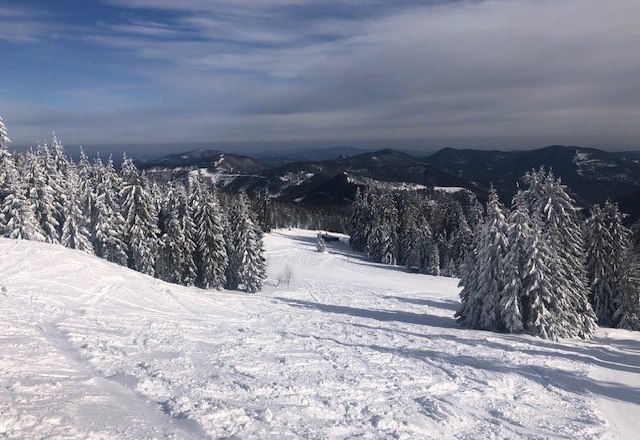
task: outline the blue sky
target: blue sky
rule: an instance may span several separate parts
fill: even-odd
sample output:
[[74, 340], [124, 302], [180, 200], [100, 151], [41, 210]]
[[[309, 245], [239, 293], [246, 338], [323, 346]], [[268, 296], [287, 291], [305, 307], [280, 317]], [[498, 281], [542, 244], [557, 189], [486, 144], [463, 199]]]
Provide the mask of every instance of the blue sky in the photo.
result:
[[0, 51], [4, 54], [0, 74], [0, 109], [15, 145], [35, 143], [53, 130], [69, 144], [116, 144], [126, 146], [160, 143], [263, 146], [344, 145], [432, 149], [447, 146], [518, 148], [560, 143], [625, 148], [640, 147], [640, 37], [637, 26], [640, 4], [637, 0], [575, 0], [399, 1], [365, 0], [341, 1], [281, 0], [45, 0], [0, 1]]

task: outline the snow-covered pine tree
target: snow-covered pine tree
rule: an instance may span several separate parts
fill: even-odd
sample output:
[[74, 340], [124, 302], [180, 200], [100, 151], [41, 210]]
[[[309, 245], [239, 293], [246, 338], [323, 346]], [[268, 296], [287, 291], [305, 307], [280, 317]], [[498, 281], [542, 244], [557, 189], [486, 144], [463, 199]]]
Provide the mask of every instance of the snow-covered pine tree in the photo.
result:
[[123, 215], [125, 219], [125, 241], [129, 249], [128, 262], [129, 267], [140, 272], [152, 275], [154, 274], [155, 258], [157, 250], [157, 238], [159, 233], [157, 225], [157, 214], [155, 210], [154, 202], [149, 192], [149, 185], [147, 179], [140, 174], [130, 158], [125, 157], [121, 171], [123, 182], [120, 194]]
[[640, 220], [637, 220], [631, 227], [632, 235], [632, 239], [634, 250], [636, 254], [640, 255]]
[[326, 246], [325, 241], [322, 235], [322, 231], [317, 233], [316, 244], [316, 248], [317, 252], [323, 253], [326, 252]]
[[509, 245], [504, 261], [505, 285], [499, 305], [501, 319], [507, 332], [519, 332], [523, 330], [523, 318], [522, 313], [525, 271], [528, 255], [527, 255], [531, 232], [531, 222], [526, 202], [522, 191], [518, 191], [512, 201], [512, 208], [508, 220], [508, 226], [507, 237]]
[[417, 214], [415, 209], [411, 209], [404, 213], [403, 226], [399, 235], [400, 247], [399, 258], [402, 254], [403, 264], [409, 269], [415, 268], [420, 269], [420, 249], [422, 240], [430, 241], [431, 233], [428, 223], [425, 225], [427, 230], [424, 238], [419, 228]]
[[532, 216], [539, 207], [539, 201], [543, 194], [545, 180], [548, 175], [543, 166], [537, 170], [532, 170], [528, 172], [523, 176], [522, 181], [525, 187], [522, 191], [523, 192], [522, 196], [528, 209], [528, 211]]
[[459, 294], [461, 305], [454, 315], [458, 323], [467, 328], [479, 328], [479, 312], [481, 304], [476, 296], [479, 273], [477, 263], [477, 253], [483, 224], [481, 220], [477, 225], [476, 232], [477, 238], [473, 247], [466, 253], [465, 258], [460, 267], [460, 280], [458, 286], [463, 288]]
[[0, 191], [4, 195], [0, 213], [0, 225], [3, 235], [8, 238], [41, 241], [45, 240], [31, 204], [26, 195], [27, 191], [14, 164], [13, 157], [10, 155], [4, 157], [2, 161], [2, 172], [3, 176]]
[[457, 200], [446, 205], [442, 224], [437, 235], [440, 238], [439, 243], [439, 248], [441, 259], [441, 265], [444, 276], [457, 276], [459, 267], [462, 262], [470, 244], [473, 240], [473, 232], [468, 223], [462, 207]]
[[181, 261], [182, 265], [181, 269], [182, 277], [180, 282], [185, 285], [190, 286], [195, 285], [197, 274], [197, 268], [195, 260], [197, 235], [196, 226], [193, 216], [192, 206], [190, 204], [191, 199], [187, 194], [187, 189], [183, 186], [179, 186], [177, 194], [177, 212], [180, 222], [180, 226], [182, 230], [183, 241], [181, 243]]
[[581, 223], [578, 214], [579, 210], [567, 192], [566, 188], [560, 181], [555, 179], [552, 173], [548, 173], [542, 186], [542, 192], [536, 203], [536, 210], [544, 221], [543, 238], [557, 257], [552, 263], [555, 276], [554, 288], [556, 292], [556, 297], [561, 302], [560, 311], [563, 316], [562, 321], [563, 337], [571, 337], [578, 336], [582, 338], [587, 338], [597, 329], [596, 318], [588, 298], [589, 294], [586, 277], [584, 243]]
[[259, 209], [258, 222], [263, 232], [267, 233], [271, 231], [273, 223], [273, 214], [271, 206], [271, 203], [268, 186], [266, 186], [260, 195], [259, 202]]
[[368, 239], [368, 230], [367, 225], [370, 220], [367, 216], [370, 210], [367, 201], [366, 188], [363, 189], [357, 188], [352, 208], [351, 220], [349, 229], [350, 239], [349, 241], [352, 248], [358, 251], [362, 252], [366, 251]]
[[45, 143], [37, 152], [43, 156], [47, 178], [47, 182], [53, 190], [54, 196], [54, 216], [59, 225], [59, 235], [62, 236], [62, 229], [65, 219], [65, 214], [68, 197], [70, 190], [68, 178], [69, 168], [69, 162], [65, 154], [63, 144], [53, 132], [50, 149]]
[[440, 269], [441, 262], [440, 259], [439, 248], [434, 241], [425, 241], [424, 245], [428, 254], [427, 264], [426, 269], [426, 273], [435, 276], [441, 276]]
[[635, 303], [638, 298], [640, 285], [638, 281], [639, 277], [637, 256], [634, 251], [631, 236], [631, 231], [624, 226], [622, 215], [618, 208], [617, 204], [607, 201], [602, 208], [596, 205], [592, 210], [592, 214], [587, 223], [588, 251], [588, 273], [592, 291], [591, 297], [592, 305], [598, 319], [598, 323], [602, 326], [632, 328], [639, 305]]
[[97, 185], [96, 190], [94, 231], [93, 240], [94, 253], [98, 256], [114, 263], [126, 266], [128, 261], [127, 248], [125, 241], [125, 233], [126, 229], [125, 220], [122, 214], [119, 199], [120, 178], [114, 168], [112, 159], [110, 156], [106, 166], [102, 166], [100, 162], [96, 162]]
[[431, 227], [428, 220], [425, 215], [420, 215], [417, 221], [417, 234], [415, 239], [417, 247], [416, 252], [417, 263], [416, 265], [420, 273], [434, 275], [439, 275], [439, 256], [437, 246], [434, 239], [433, 239]]
[[527, 248], [527, 260], [525, 267], [524, 290], [521, 297], [526, 298], [523, 302], [522, 320], [526, 331], [532, 335], [554, 340], [566, 336], [566, 332], [564, 328], [562, 308], [566, 306], [558, 292], [557, 278], [560, 274], [554, 273], [555, 262], [558, 258], [553, 249], [544, 238], [543, 226], [540, 212], [535, 212]]
[[504, 326], [500, 312], [499, 305], [505, 284], [505, 276], [503, 264], [509, 246], [507, 235], [508, 225], [495, 188], [491, 188], [487, 208], [487, 219], [482, 232], [478, 254], [479, 273], [478, 282], [478, 294], [481, 298], [482, 306], [480, 317], [480, 324], [481, 328], [494, 331], [503, 330]]
[[475, 255], [475, 263], [477, 267], [474, 272], [468, 272], [463, 275], [462, 281], [468, 283], [470, 288], [464, 284], [461, 294], [462, 305], [456, 316], [463, 327], [496, 331], [504, 328], [499, 311], [499, 304], [504, 286], [504, 278], [503, 263], [508, 245], [506, 220], [495, 189], [492, 186], [487, 206], [487, 217], [483, 225]]
[[377, 196], [373, 205], [372, 225], [368, 238], [367, 249], [369, 257], [374, 261], [386, 264], [395, 265], [397, 261], [398, 244], [397, 227], [397, 211], [390, 194], [387, 192], [381, 192]]
[[248, 216], [247, 198], [245, 194], [241, 193], [233, 203], [229, 204], [228, 217], [225, 223], [225, 233], [227, 244], [227, 248], [228, 262], [226, 276], [226, 289], [237, 289], [241, 282], [240, 278], [243, 251], [237, 243], [235, 238], [239, 234], [238, 230], [243, 218]]
[[184, 243], [186, 239], [179, 212], [179, 185], [181, 184], [171, 181], [168, 186], [163, 205], [159, 213], [160, 235], [158, 241], [158, 254], [156, 260], [155, 275], [162, 280], [173, 283], [181, 283], [183, 276], [182, 270], [184, 265]]
[[637, 279], [640, 274], [636, 272], [637, 268], [635, 264], [637, 260], [633, 254], [632, 231], [624, 225], [623, 215], [619, 209], [617, 203], [606, 201], [604, 206], [605, 216], [608, 220], [609, 226], [614, 247], [613, 264], [616, 296], [614, 301], [616, 308], [612, 317], [612, 322], [616, 327], [620, 327], [620, 320], [628, 307], [631, 310], [635, 309], [632, 304], [637, 296], [634, 292], [638, 289]]
[[61, 240], [61, 244], [66, 247], [73, 249], [77, 249], [89, 253], [93, 253], [93, 248], [91, 242], [91, 236], [87, 228], [88, 220], [82, 209], [82, 199], [81, 188], [79, 181], [78, 171], [70, 166], [67, 172], [69, 191], [67, 201], [65, 208], [65, 219], [62, 230]]
[[196, 285], [205, 289], [222, 289], [226, 282], [226, 271], [228, 264], [226, 245], [224, 233], [224, 214], [217, 200], [215, 189], [207, 190], [200, 177], [193, 182], [191, 191], [193, 214], [196, 230], [196, 254], [197, 278]]
[[45, 241], [49, 243], [60, 243], [60, 238], [58, 231], [60, 226], [56, 218], [55, 194], [53, 188], [49, 185], [46, 173], [46, 167], [45, 158], [39, 153], [36, 154], [30, 153], [28, 167], [26, 170], [25, 180], [29, 188], [29, 193], [28, 197], [38, 223], [39, 224]]
[[409, 195], [407, 191], [403, 191], [395, 195], [395, 200], [398, 220], [397, 223], [398, 250], [397, 255], [397, 264], [405, 266], [410, 269], [419, 267], [420, 254], [420, 250], [418, 226], [418, 211], [417, 213], [418, 204], [416, 200]]
[[266, 277], [266, 262], [263, 256], [264, 251], [262, 240], [262, 233], [253, 223], [250, 217], [247, 217], [246, 223], [246, 227], [242, 228], [245, 232], [243, 240], [245, 244], [245, 252], [243, 256], [242, 262], [241, 283], [244, 287], [244, 291], [254, 293], [261, 290], [263, 282]]
[[0, 149], [5, 149], [11, 141], [8, 136], [8, 132], [2, 116], [0, 116]]
[[640, 331], [640, 256], [634, 252], [629, 252], [621, 273], [620, 286], [616, 300], [617, 308], [613, 318], [616, 323], [618, 328]]
[[15, 164], [12, 155], [8, 149], [8, 145], [11, 141], [8, 136], [8, 132], [1, 116], [0, 117], [0, 205], [3, 203], [4, 199], [9, 193], [13, 192], [13, 183], [7, 181], [11, 170], [15, 170]]
[[613, 315], [616, 309], [615, 300], [617, 283], [615, 279], [614, 258], [615, 252], [613, 240], [609, 227], [609, 219], [605, 219], [605, 213], [599, 205], [594, 205], [591, 210], [591, 216], [587, 219], [586, 226], [587, 248], [587, 271], [591, 292], [590, 299], [599, 324], [603, 326], [612, 326]]
[[79, 188], [78, 194], [80, 201], [82, 211], [87, 219], [87, 227], [92, 237], [95, 235], [94, 226], [96, 215], [97, 215], [95, 207], [96, 201], [96, 170], [90, 163], [88, 158], [84, 151], [82, 145], [80, 148], [80, 158], [76, 167], [78, 176]]
[[159, 242], [160, 247], [159, 254], [156, 264], [156, 272], [157, 276], [167, 281], [187, 285], [194, 285], [197, 277], [196, 252], [196, 227], [190, 205], [191, 199], [187, 196], [185, 187], [180, 183], [171, 182], [169, 190], [166, 195], [165, 202], [160, 212], [160, 218], [159, 222], [162, 233]]
[[254, 224], [248, 211], [248, 203], [246, 194], [240, 193], [237, 201], [232, 207], [229, 218], [230, 237], [227, 250], [229, 261], [227, 273], [227, 287], [233, 289], [241, 285], [246, 292], [258, 292], [266, 275], [261, 235]]

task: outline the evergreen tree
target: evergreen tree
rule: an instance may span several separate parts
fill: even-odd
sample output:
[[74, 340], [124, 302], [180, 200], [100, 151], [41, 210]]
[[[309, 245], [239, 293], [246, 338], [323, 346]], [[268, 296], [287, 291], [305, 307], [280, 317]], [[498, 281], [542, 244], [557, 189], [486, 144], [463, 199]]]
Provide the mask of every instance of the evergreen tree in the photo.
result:
[[196, 246], [194, 239], [195, 227], [191, 211], [188, 204], [184, 186], [180, 184], [171, 183], [164, 205], [160, 213], [161, 236], [159, 242], [159, 254], [156, 264], [156, 275], [160, 278], [171, 283], [183, 284], [189, 286], [195, 284], [197, 273], [195, 260]]
[[97, 181], [95, 205], [95, 220], [93, 226], [93, 247], [96, 255], [114, 263], [126, 266], [128, 261], [127, 248], [125, 241], [126, 223], [121, 211], [119, 196], [121, 181], [113, 165], [112, 157], [110, 157], [105, 167], [99, 161], [96, 165]]
[[44, 145], [38, 151], [42, 155], [48, 181], [47, 182], [53, 190], [54, 198], [54, 203], [53, 210], [55, 219], [58, 223], [59, 227], [58, 233], [61, 237], [65, 218], [66, 207], [68, 203], [68, 196], [70, 192], [69, 181], [69, 161], [65, 155], [64, 148], [61, 141], [56, 136], [53, 132], [51, 149]]
[[2, 225], [3, 235], [9, 238], [40, 241], [45, 241], [31, 204], [25, 195], [26, 191], [15, 167], [11, 160], [5, 160], [3, 165], [5, 166], [4, 172], [3, 193], [6, 194], [3, 201], [0, 216], [0, 227]]
[[239, 245], [236, 237], [240, 234], [239, 230], [244, 218], [248, 216], [247, 209], [246, 196], [242, 192], [233, 204], [231, 204], [228, 214], [228, 218], [225, 224], [225, 235], [227, 238], [227, 248], [228, 262], [226, 276], [226, 288], [231, 289], [237, 289], [241, 282], [241, 267], [244, 250]]
[[426, 273], [435, 276], [440, 276], [440, 263], [441, 265], [440, 259], [439, 248], [435, 242], [429, 241], [425, 241], [424, 245], [427, 250], [428, 254], [428, 260], [427, 266]]
[[604, 211], [598, 204], [591, 209], [591, 215], [587, 220], [586, 226], [587, 234], [587, 269], [591, 292], [590, 299], [599, 324], [605, 326], [612, 326], [613, 315], [616, 309], [615, 301], [616, 291], [616, 284], [613, 258], [615, 254], [613, 238]]
[[15, 164], [14, 158], [8, 150], [7, 145], [10, 141], [8, 137], [6, 128], [1, 117], [0, 119], [0, 215], [0, 230], [4, 236], [15, 239], [20, 239], [44, 241], [44, 237], [42, 233], [31, 204], [26, 196], [26, 189]]
[[44, 157], [40, 154], [32, 154], [29, 155], [29, 163], [26, 172], [25, 180], [29, 188], [29, 193], [28, 197], [37, 222], [39, 225], [45, 241], [49, 243], [60, 243], [60, 238], [58, 231], [60, 227], [56, 218], [55, 194], [53, 188], [49, 185], [46, 173], [46, 165], [44, 161]]
[[439, 249], [441, 260], [441, 265], [445, 276], [457, 276], [459, 267], [463, 260], [470, 244], [473, 240], [473, 232], [468, 223], [462, 207], [459, 202], [456, 201], [446, 204], [442, 218], [442, 222], [438, 230], [439, 244]]
[[70, 169], [67, 174], [69, 179], [69, 185], [70, 191], [68, 195], [67, 204], [65, 208], [65, 221], [62, 229], [61, 244], [66, 247], [73, 249], [77, 249], [89, 253], [93, 253], [93, 248], [91, 242], [91, 236], [86, 226], [88, 222], [82, 209], [81, 188], [78, 181], [79, 177], [76, 170]]
[[616, 300], [617, 308], [613, 316], [613, 320], [617, 323], [618, 328], [630, 330], [640, 330], [640, 263], [637, 253], [628, 253], [623, 269], [621, 273], [620, 286]]
[[635, 252], [635, 253], [640, 255], [640, 220], [638, 221], [637, 221], [631, 226], [633, 247]]
[[179, 187], [177, 202], [177, 213], [180, 223], [183, 239], [181, 243], [181, 270], [182, 276], [181, 283], [188, 286], [195, 285], [197, 274], [197, 268], [195, 260], [197, 234], [195, 221], [194, 221], [192, 208], [184, 186]]
[[259, 224], [263, 232], [267, 233], [271, 231], [273, 223], [273, 216], [268, 186], [262, 191], [259, 201]]
[[526, 173], [522, 180], [525, 185], [525, 189], [523, 191], [522, 197], [526, 205], [529, 212], [533, 215], [539, 207], [539, 202], [543, 196], [544, 188], [544, 183], [548, 174], [542, 166], [540, 169], [531, 171]]
[[155, 259], [157, 250], [157, 237], [159, 233], [157, 225], [157, 213], [155, 209], [154, 202], [150, 194], [148, 182], [146, 178], [140, 174], [130, 158], [125, 158], [121, 169], [123, 184], [120, 194], [123, 215], [125, 219], [125, 240], [129, 250], [128, 261], [129, 268], [154, 276]]
[[196, 285], [205, 289], [222, 289], [226, 282], [226, 271], [228, 264], [226, 245], [224, 233], [224, 214], [217, 200], [215, 190], [210, 192], [205, 190], [201, 178], [198, 178], [193, 184], [191, 195], [193, 199], [192, 205], [194, 210], [193, 216], [196, 229], [196, 251], [197, 279]]
[[634, 253], [631, 237], [631, 231], [624, 226], [622, 215], [618, 208], [617, 204], [607, 201], [602, 209], [597, 205], [592, 208], [592, 214], [587, 223], [588, 251], [588, 273], [591, 286], [591, 301], [600, 325], [614, 327], [634, 328], [635, 317], [639, 306], [637, 302], [640, 287], [637, 257]]
[[543, 236], [543, 227], [539, 212], [534, 218], [527, 250], [528, 257], [525, 268], [524, 291], [522, 295], [527, 300], [523, 302], [522, 321], [527, 332], [535, 336], [555, 340], [566, 335], [563, 320], [563, 310], [565, 306], [562, 296], [558, 294], [557, 275], [554, 271], [555, 262], [558, 257]]
[[508, 332], [519, 332], [523, 330], [523, 319], [522, 314], [525, 272], [528, 247], [531, 233], [531, 223], [524, 195], [520, 190], [511, 201], [513, 206], [509, 216], [507, 238], [509, 245], [504, 261], [505, 279], [505, 285], [499, 305], [501, 319]]
[[266, 276], [261, 237], [248, 212], [248, 202], [245, 194], [241, 193], [231, 210], [229, 220], [229, 238], [227, 251], [229, 260], [229, 264], [227, 272], [227, 287], [234, 290], [241, 284], [246, 292], [255, 292], [259, 291]]
[[397, 232], [398, 242], [397, 265], [404, 265], [409, 268], [417, 266], [418, 258], [417, 227], [417, 204], [409, 195], [407, 191], [403, 191], [395, 195], [395, 201], [398, 221], [397, 222]]
[[187, 239], [183, 225], [180, 206], [181, 204], [181, 194], [180, 187], [174, 182], [170, 182], [168, 188], [162, 209], [159, 214], [159, 222], [161, 234], [158, 241], [158, 254], [156, 261], [155, 273], [157, 277], [171, 283], [182, 283], [184, 275], [185, 260], [187, 256], [185, 243]]
[[552, 249], [557, 258], [553, 261], [553, 270], [556, 275], [556, 295], [561, 303], [560, 311], [563, 316], [562, 325], [565, 337], [571, 337], [578, 336], [582, 338], [589, 337], [597, 328], [595, 315], [588, 298], [589, 292], [586, 277], [584, 243], [581, 225], [575, 203], [559, 180], [555, 179], [552, 173], [548, 173], [542, 187], [542, 193], [536, 203], [536, 210], [544, 221], [543, 238]]
[[389, 193], [381, 192], [375, 199], [372, 209], [372, 227], [368, 237], [367, 249], [369, 257], [374, 261], [386, 264], [395, 265], [397, 261], [398, 244], [397, 229], [397, 210]]
[[82, 211], [87, 219], [87, 227], [92, 237], [95, 235], [94, 226], [97, 214], [96, 209], [96, 170], [90, 163], [82, 147], [80, 147], [80, 159], [76, 167], [79, 183], [78, 195]]
[[8, 145], [11, 141], [8, 136], [8, 133], [5, 125], [2, 116], [0, 116], [0, 150], [2, 150], [6, 149]]
[[8, 136], [8, 132], [1, 116], [0, 117], [0, 204], [2, 204], [7, 195], [13, 192], [13, 188], [14, 182], [9, 181], [13, 176], [10, 175], [11, 171], [15, 169], [15, 164], [12, 156], [8, 149], [8, 145], [11, 141]]
[[438, 248], [433, 238], [431, 228], [427, 218], [423, 215], [417, 219], [417, 235], [415, 239], [417, 247], [416, 251], [417, 265], [418, 270], [420, 273], [438, 276], [440, 266]]
[[[419, 229], [417, 216], [415, 214], [414, 209], [406, 213], [403, 220], [404, 225], [399, 235], [400, 245], [399, 259], [401, 254], [402, 262], [408, 269], [416, 268], [420, 269], [420, 250], [422, 237], [422, 233]], [[430, 240], [430, 229], [427, 222], [426, 241]]]
[[358, 187], [352, 206], [351, 222], [349, 230], [350, 238], [349, 242], [353, 249], [362, 252], [366, 251], [368, 239], [368, 233], [366, 225], [368, 224], [369, 220], [367, 217], [369, 210], [365, 188], [362, 192]]
[[238, 243], [244, 243], [245, 250], [242, 261], [241, 282], [245, 291], [253, 293], [261, 290], [263, 281], [266, 277], [266, 263], [263, 255], [263, 251], [262, 237], [261, 233], [253, 224], [249, 216], [246, 220], [246, 226], [238, 230], [246, 232], [241, 235]]
[[492, 187], [487, 207], [487, 222], [485, 223], [478, 253], [478, 262], [480, 269], [478, 280], [478, 292], [482, 299], [482, 311], [480, 317], [480, 324], [483, 329], [495, 331], [505, 329], [499, 311], [499, 306], [505, 284], [505, 277], [503, 263], [508, 248], [507, 225], [502, 206], [498, 199], [497, 192]]
[[459, 322], [464, 326], [470, 328], [477, 328], [496, 331], [504, 328], [498, 308], [501, 299], [505, 281], [504, 277], [503, 264], [508, 245], [507, 232], [507, 224], [496, 191], [492, 188], [490, 192], [487, 208], [487, 218], [484, 223], [475, 255], [476, 270], [465, 274], [463, 279], [474, 289], [468, 289], [465, 285], [461, 294], [462, 303], [461, 308], [457, 314]]

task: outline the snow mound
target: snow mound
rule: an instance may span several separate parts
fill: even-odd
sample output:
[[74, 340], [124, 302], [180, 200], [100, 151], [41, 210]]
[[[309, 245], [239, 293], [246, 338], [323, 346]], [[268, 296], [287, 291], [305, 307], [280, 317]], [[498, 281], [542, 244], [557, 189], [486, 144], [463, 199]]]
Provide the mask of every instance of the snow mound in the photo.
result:
[[[315, 253], [316, 231], [276, 230], [265, 238], [270, 273], [263, 293], [252, 295], [235, 292], [211, 292], [169, 284], [79, 252], [40, 243], [0, 239], [0, 310], [4, 324], [0, 330], [0, 438], [241, 438], [246, 439], [357, 438], [634, 438], [640, 418], [639, 366], [640, 337], [624, 330], [602, 331], [594, 341], [553, 343], [525, 336], [504, 335], [458, 329], [452, 317], [457, 305], [457, 280], [408, 273], [400, 268], [371, 263], [349, 249], [345, 241], [327, 243], [327, 253]], [[277, 277], [288, 264], [295, 274], [290, 286], [277, 286]]]

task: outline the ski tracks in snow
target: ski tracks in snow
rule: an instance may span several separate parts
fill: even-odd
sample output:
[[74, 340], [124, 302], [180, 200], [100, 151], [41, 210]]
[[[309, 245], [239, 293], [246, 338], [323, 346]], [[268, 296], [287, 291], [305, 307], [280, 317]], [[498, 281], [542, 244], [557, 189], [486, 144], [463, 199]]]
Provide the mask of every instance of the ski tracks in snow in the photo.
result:
[[[167, 284], [83, 255], [75, 255], [81, 262], [66, 270], [60, 286], [47, 282], [53, 276], [44, 269], [29, 273], [27, 289], [19, 285], [29, 258], [14, 252], [18, 268], [0, 268], [8, 293], [0, 298], [2, 311], [14, 310], [2, 335], [0, 428], [8, 438], [38, 437], [45, 433], [54, 438], [199, 438], [288, 439], [397, 438], [401, 439], [566, 438], [594, 439], [624, 437], [625, 431], [616, 431], [619, 421], [599, 414], [602, 397], [625, 408], [627, 418], [639, 419], [637, 398], [622, 384], [634, 380], [638, 340], [624, 336], [620, 342], [627, 354], [614, 353], [606, 343], [569, 342], [558, 344], [534, 338], [460, 330], [452, 318], [457, 302], [457, 280], [413, 274], [364, 261], [341, 243], [328, 243], [329, 254], [315, 253], [314, 231], [277, 231], [266, 237], [269, 279], [263, 293], [252, 295], [235, 292], [205, 292]], [[288, 290], [272, 286], [286, 264], [292, 266], [295, 276]], [[591, 365], [610, 367], [612, 375], [625, 370], [616, 389], [613, 377], [598, 377]], [[52, 267], [70, 251], [61, 249], [58, 255], [39, 254]], [[95, 282], [82, 277], [81, 264], [92, 264]], [[42, 330], [33, 325], [34, 316], [42, 325]]]

